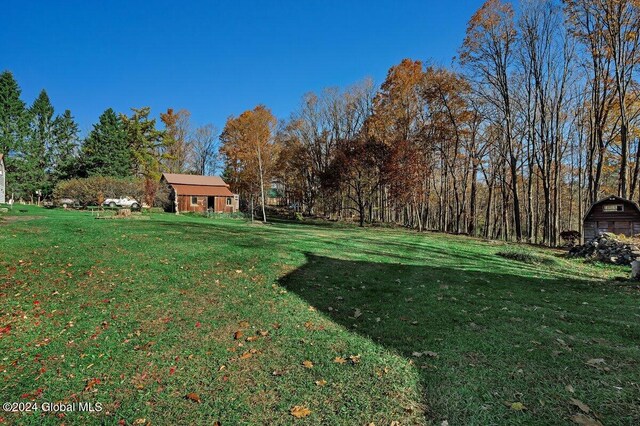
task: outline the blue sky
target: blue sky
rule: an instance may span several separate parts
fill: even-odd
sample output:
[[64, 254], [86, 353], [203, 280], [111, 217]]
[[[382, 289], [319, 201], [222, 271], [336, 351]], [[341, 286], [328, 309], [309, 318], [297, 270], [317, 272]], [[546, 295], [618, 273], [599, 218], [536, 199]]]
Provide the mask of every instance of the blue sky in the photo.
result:
[[70, 108], [84, 135], [108, 106], [125, 113], [133, 106], [151, 106], [154, 116], [170, 107], [190, 109], [194, 124], [212, 123], [221, 129], [226, 119], [263, 102], [280, 118], [286, 118], [297, 108], [304, 93], [334, 86], [345, 86], [370, 76], [378, 85], [385, 77], [388, 68], [406, 57], [448, 65], [462, 42], [467, 22], [483, 0], [445, 1], [424, 0], [420, 1], [157, 1], [82, 1], [11, 1], [4, 5], [0, 17], [0, 69], [13, 71], [23, 91], [23, 99], [30, 104], [41, 89], [46, 88], [58, 113]]

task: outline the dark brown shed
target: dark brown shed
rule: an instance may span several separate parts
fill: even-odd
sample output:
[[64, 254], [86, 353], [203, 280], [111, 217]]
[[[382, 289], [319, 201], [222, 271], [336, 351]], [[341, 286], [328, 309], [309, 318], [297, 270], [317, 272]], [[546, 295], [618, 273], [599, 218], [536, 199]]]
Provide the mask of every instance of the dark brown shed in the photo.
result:
[[585, 216], [583, 222], [583, 230], [584, 240], [587, 241], [604, 232], [609, 232], [620, 235], [632, 236], [640, 233], [640, 209], [636, 203], [627, 199], [615, 196], [609, 196], [593, 204]]

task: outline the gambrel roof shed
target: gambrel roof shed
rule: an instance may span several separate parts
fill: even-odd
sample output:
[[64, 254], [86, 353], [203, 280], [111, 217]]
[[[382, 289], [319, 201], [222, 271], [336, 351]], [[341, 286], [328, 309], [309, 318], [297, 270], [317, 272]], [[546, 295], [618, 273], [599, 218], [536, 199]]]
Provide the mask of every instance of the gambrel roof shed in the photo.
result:
[[631, 236], [640, 234], [640, 207], [633, 201], [613, 195], [611, 195], [598, 201], [592, 205], [584, 217], [583, 222], [583, 233], [585, 241], [589, 241], [601, 233], [608, 232], [620, 235]]

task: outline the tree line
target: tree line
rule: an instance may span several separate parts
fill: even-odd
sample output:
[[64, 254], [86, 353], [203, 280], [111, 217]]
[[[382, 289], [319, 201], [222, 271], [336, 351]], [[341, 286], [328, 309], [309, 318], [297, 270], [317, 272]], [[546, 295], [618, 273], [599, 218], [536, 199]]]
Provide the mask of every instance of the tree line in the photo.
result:
[[152, 205], [161, 172], [211, 174], [220, 167], [218, 152], [218, 132], [212, 124], [194, 128], [190, 121], [190, 112], [184, 109], [177, 111], [170, 109], [159, 115], [163, 129], [158, 129], [156, 120], [150, 117], [150, 107], [132, 108], [130, 114], [117, 113], [111, 108], [105, 109], [86, 137], [81, 139], [78, 125], [68, 109], [56, 115], [47, 92], [43, 89], [29, 107], [21, 98], [21, 89], [10, 71], [0, 72], [0, 153], [5, 154], [5, 164], [7, 171], [7, 194], [17, 200], [33, 201], [50, 197], [58, 183], [76, 178], [102, 177], [126, 178], [135, 177], [143, 179], [145, 201]]
[[229, 178], [235, 189], [251, 199], [261, 200], [266, 184], [283, 186], [287, 202], [308, 214], [369, 223], [394, 223], [410, 228], [469, 234], [489, 238], [558, 245], [562, 230], [580, 230], [582, 216], [594, 201], [611, 194], [640, 201], [640, 106], [638, 78], [640, 23], [640, 2], [636, 0], [523, 0], [516, 5], [502, 0], [487, 0], [468, 22], [465, 39], [451, 67], [434, 66], [408, 58], [391, 67], [384, 82], [377, 88], [369, 79], [345, 89], [333, 88], [305, 95], [300, 108], [287, 120], [278, 122], [264, 105], [227, 120], [221, 139]]
[[236, 116], [230, 116], [219, 136], [212, 125], [192, 129], [188, 110], [168, 110], [159, 116], [164, 128], [158, 131], [148, 108], [134, 109], [127, 115], [107, 109], [84, 140], [79, 140], [78, 127], [69, 111], [56, 115], [44, 90], [29, 108], [20, 98], [20, 89], [9, 72], [0, 73], [0, 152], [4, 152], [10, 178], [8, 192], [24, 198], [50, 193], [56, 182], [73, 177], [108, 176], [136, 176], [144, 178], [150, 199], [161, 171], [210, 174], [219, 169], [249, 210], [259, 210], [265, 220], [266, 192], [276, 186], [287, 205], [308, 214], [339, 220], [394, 224], [416, 229], [469, 234], [489, 238], [558, 245], [563, 230], [580, 230], [582, 216], [594, 201], [611, 194], [640, 201], [640, 88], [637, 82], [640, 57], [640, 0], [523, 0], [516, 4], [501, 0], [488, 0], [472, 15], [456, 58], [448, 68], [408, 58], [391, 67], [379, 87], [368, 79], [346, 88], [332, 88], [304, 95], [300, 107], [285, 120], [278, 120], [264, 104]]

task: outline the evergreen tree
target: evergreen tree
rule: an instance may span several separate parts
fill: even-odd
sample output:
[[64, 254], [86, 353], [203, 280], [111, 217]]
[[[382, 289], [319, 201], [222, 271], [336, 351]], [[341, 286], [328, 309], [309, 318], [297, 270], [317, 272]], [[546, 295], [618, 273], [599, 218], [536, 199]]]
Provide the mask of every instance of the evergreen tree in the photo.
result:
[[18, 149], [20, 160], [17, 164], [18, 174], [18, 185], [20, 196], [27, 197], [34, 197], [38, 191], [45, 195], [51, 192], [52, 188], [46, 178], [46, 173], [48, 169], [47, 152], [52, 140], [52, 133], [54, 109], [45, 90], [42, 90], [29, 110], [30, 126], [29, 134], [22, 147]]
[[152, 205], [154, 200], [157, 189], [157, 184], [161, 175], [161, 160], [167, 157], [162, 154], [168, 152], [171, 147], [171, 143], [170, 139], [164, 137], [165, 133], [156, 128], [156, 119], [149, 119], [150, 110], [149, 106], [138, 109], [132, 108], [133, 113], [130, 118], [122, 114], [122, 119], [125, 126], [127, 136], [135, 162], [136, 174], [143, 177], [145, 181], [145, 203]]
[[109, 108], [99, 118], [99, 122], [93, 126], [92, 130], [82, 146], [80, 157], [80, 175], [85, 177], [96, 176], [105, 176], [124, 177], [131, 176], [133, 172], [133, 157], [126, 136], [125, 128], [121, 118], [115, 113], [113, 109]]
[[49, 179], [53, 188], [58, 181], [73, 178], [77, 173], [77, 154], [79, 126], [75, 121], [69, 110], [65, 110], [63, 114], [55, 118], [52, 127], [52, 143], [49, 150], [48, 159], [51, 171]]
[[6, 187], [8, 196], [18, 191], [16, 183], [20, 181], [17, 175], [17, 164], [20, 160], [19, 152], [22, 148], [26, 140], [28, 132], [28, 113], [24, 102], [20, 99], [21, 91], [11, 72], [7, 71], [3, 71], [0, 75], [0, 153], [4, 154], [4, 158], [7, 175]]

